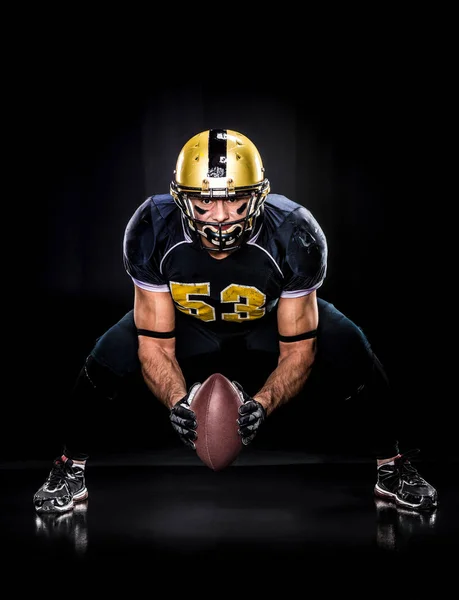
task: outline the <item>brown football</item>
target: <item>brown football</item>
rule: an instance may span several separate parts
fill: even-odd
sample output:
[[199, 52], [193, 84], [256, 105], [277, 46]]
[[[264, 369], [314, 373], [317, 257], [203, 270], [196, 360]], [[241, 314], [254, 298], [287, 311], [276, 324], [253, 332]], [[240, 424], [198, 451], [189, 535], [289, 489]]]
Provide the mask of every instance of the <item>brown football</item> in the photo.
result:
[[237, 457], [243, 446], [241, 438], [238, 432], [238, 410], [242, 403], [239, 395], [229, 380], [223, 374], [215, 373], [202, 383], [191, 403], [191, 409], [195, 412], [197, 424], [196, 432], [198, 437], [195, 441], [197, 454], [203, 463], [213, 470], [218, 471], [228, 467]]

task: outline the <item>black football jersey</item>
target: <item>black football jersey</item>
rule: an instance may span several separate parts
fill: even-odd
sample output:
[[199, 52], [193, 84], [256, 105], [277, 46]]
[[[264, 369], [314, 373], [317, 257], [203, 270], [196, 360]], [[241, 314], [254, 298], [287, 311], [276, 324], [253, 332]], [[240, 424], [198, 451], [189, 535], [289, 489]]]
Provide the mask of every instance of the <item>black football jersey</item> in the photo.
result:
[[324, 233], [309, 210], [281, 195], [268, 194], [262, 213], [257, 219], [251, 238], [237, 250], [220, 260], [214, 258], [190, 237], [182, 213], [169, 194], [150, 196], [138, 208], [127, 225], [124, 238], [124, 265], [136, 286], [151, 291], [170, 291], [177, 310], [217, 333], [241, 332], [257, 327], [276, 307], [280, 297], [296, 297], [305, 295], [321, 286], [326, 275], [327, 263], [327, 245]]

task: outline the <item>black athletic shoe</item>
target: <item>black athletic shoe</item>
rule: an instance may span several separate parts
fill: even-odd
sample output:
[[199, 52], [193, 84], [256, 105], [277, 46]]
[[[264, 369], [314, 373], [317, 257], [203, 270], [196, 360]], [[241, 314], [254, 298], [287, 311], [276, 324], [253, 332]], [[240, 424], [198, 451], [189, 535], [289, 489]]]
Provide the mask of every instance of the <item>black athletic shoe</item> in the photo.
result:
[[65, 462], [58, 458], [54, 460], [53, 466], [44, 484], [35, 494], [33, 500], [35, 508], [37, 512], [57, 512], [61, 513], [72, 509], [75, 503], [85, 500], [88, 496], [88, 492], [85, 484], [84, 469], [75, 464], [69, 459]]
[[407, 452], [394, 460], [394, 464], [387, 464], [381, 465], [378, 469], [378, 478], [374, 489], [375, 495], [393, 501], [398, 505], [413, 510], [431, 510], [436, 508], [438, 503], [436, 489], [421, 477], [409, 459], [420, 451], [416, 449]]

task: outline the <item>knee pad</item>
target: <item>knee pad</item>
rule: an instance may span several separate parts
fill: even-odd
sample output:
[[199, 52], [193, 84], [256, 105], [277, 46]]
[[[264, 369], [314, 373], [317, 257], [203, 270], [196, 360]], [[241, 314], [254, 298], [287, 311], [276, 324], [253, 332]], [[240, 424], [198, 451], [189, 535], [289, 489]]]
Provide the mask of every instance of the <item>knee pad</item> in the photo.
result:
[[96, 360], [93, 355], [90, 354], [87, 358], [80, 374], [80, 377], [98, 394], [105, 398], [112, 400], [117, 396], [121, 383], [122, 378]]

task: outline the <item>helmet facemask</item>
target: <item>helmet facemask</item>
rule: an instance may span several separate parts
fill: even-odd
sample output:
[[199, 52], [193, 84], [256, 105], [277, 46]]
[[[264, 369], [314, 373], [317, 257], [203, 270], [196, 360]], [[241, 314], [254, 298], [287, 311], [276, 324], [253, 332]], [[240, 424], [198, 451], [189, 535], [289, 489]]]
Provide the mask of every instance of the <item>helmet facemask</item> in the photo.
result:
[[[263, 204], [270, 184], [265, 180], [258, 190], [233, 191], [212, 189], [207, 192], [194, 191], [189, 193], [177, 191], [174, 181], [171, 187], [172, 195], [183, 213], [186, 226], [191, 237], [199, 242], [202, 248], [210, 252], [229, 252], [237, 249], [250, 238], [254, 231], [257, 218], [261, 213]], [[222, 222], [203, 220], [200, 215], [206, 212], [191, 201], [197, 198], [207, 198], [224, 202], [230, 200], [247, 199], [238, 210], [243, 216], [239, 219]], [[203, 237], [211, 242], [212, 246], [208, 246], [203, 243]]]

